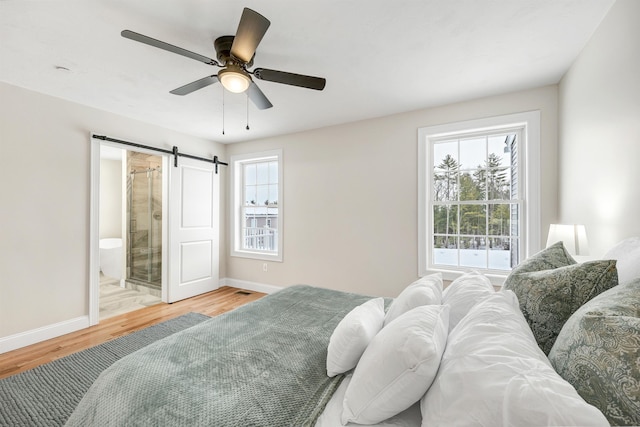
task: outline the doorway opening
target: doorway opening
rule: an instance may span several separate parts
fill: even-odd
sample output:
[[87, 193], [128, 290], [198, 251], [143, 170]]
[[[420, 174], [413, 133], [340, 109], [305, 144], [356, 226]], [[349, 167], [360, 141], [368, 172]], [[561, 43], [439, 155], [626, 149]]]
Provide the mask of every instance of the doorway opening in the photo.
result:
[[164, 158], [150, 153], [134, 151], [106, 143], [100, 143], [100, 204], [99, 227], [99, 264], [100, 268], [99, 293], [99, 320], [101, 320], [162, 302], [163, 264], [163, 248], [164, 224], [163, 219], [165, 178], [163, 172]]
[[[118, 256], [122, 272], [115, 275], [120, 288], [137, 287], [137, 291], [160, 287], [161, 302], [171, 303], [219, 288], [219, 224], [220, 181], [217, 172], [219, 164], [226, 165], [215, 156], [211, 159], [180, 153], [175, 145], [171, 151], [140, 144], [92, 134], [91, 155], [90, 259], [89, 274], [89, 324], [94, 325], [100, 322], [100, 278], [105, 269], [101, 267], [99, 241], [109, 237], [102, 232], [103, 220], [109, 215], [102, 210], [110, 204], [104, 201], [101, 187], [105, 180], [100, 160], [113, 148], [117, 149], [117, 158], [121, 159], [120, 189], [119, 198], [121, 205], [118, 211], [112, 215], [120, 218], [120, 232], [121, 248]], [[141, 197], [142, 208], [129, 214], [127, 209], [128, 197], [136, 204], [135, 188], [140, 182], [147, 191], [147, 197]], [[127, 165], [128, 151], [147, 155], [147, 163], [133, 168]], [[160, 201], [154, 196], [160, 190]], [[127, 186], [131, 187], [132, 192], [127, 192]]]

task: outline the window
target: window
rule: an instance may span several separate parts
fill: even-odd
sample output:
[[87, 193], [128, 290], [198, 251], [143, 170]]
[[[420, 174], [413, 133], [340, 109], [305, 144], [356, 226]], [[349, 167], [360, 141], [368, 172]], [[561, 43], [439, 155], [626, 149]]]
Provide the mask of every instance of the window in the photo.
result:
[[449, 273], [446, 278], [453, 279], [457, 272], [473, 269], [480, 270], [497, 278], [503, 277], [524, 258], [539, 248], [539, 194], [537, 178], [539, 174], [539, 112], [531, 112], [419, 129], [419, 249], [421, 275], [434, 271]]
[[230, 158], [231, 174], [231, 226], [232, 230], [231, 243], [231, 255], [236, 256], [277, 261], [282, 261], [282, 169], [281, 162], [282, 154], [281, 150], [260, 153], [234, 156]]

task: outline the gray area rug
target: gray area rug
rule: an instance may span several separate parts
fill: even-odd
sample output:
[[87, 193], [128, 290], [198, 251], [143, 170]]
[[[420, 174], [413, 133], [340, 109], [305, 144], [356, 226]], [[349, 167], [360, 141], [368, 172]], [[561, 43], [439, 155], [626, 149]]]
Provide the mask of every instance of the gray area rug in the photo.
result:
[[102, 371], [121, 358], [156, 341], [209, 319], [206, 315], [195, 313], [189, 313], [62, 358], [19, 374], [0, 380], [0, 426], [62, 426], [66, 421], [88, 389]]

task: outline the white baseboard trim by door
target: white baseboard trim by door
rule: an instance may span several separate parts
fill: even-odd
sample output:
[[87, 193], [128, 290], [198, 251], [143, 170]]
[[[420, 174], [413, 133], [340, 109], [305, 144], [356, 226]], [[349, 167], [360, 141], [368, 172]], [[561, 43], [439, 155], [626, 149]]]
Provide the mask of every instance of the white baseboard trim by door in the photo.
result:
[[4, 353], [33, 344], [53, 338], [82, 329], [89, 327], [89, 316], [82, 316], [75, 318], [49, 325], [31, 330], [0, 338], [0, 354]]
[[226, 286], [258, 292], [269, 294], [276, 292], [282, 289], [282, 287], [266, 284], [229, 278], [222, 278], [220, 281], [220, 286]]
[[[50, 339], [86, 328], [90, 327], [89, 316], [82, 316], [42, 327], [4, 337], [0, 337], [0, 354]], [[222, 278], [220, 281], [220, 286], [226, 286], [269, 294], [283, 289], [282, 287], [254, 282], [228, 278]]]

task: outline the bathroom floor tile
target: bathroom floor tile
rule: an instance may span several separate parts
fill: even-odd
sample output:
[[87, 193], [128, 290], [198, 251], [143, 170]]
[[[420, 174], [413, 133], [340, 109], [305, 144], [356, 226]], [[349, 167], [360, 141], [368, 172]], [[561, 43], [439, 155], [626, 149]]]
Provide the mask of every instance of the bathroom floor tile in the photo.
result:
[[161, 302], [161, 298], [134, 290], [120, 287], [117, 280], [104, 283], [101, 279], [100, 292], [100, 320], [149, 306], [157, 304]]

